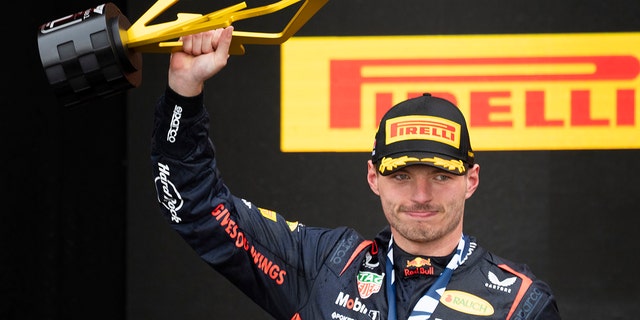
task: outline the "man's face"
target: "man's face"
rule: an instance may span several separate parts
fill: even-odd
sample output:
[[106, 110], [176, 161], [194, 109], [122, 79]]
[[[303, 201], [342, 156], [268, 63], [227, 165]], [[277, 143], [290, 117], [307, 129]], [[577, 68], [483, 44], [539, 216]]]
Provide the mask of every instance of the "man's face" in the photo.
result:
[[473, 194], [479, 184], [479, 166], [475, 165], [469, 169], [466, 175], [460, 176], [426, 165], [411, 165], [386, 176], [379, 175], [375, 167], [369, 160], [367, 178], [373, 192], [380, 197], [383, 210], [393, 232], [395, 241], [405, 250], [410, 250], [431, 242], [443, 242], [448, 243], [447, 238], [457, 243], [462, 232], [464, 205], [465, 201]]

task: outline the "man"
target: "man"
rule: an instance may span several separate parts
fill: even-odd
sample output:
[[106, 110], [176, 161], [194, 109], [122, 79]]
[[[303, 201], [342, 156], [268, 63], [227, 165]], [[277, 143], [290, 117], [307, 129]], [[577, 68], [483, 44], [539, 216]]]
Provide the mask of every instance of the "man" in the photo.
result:
[[383, 210], [389, 225], [372, 240], [366, 240], [354, 229], [343, 227], [332, 229], [311, 227], [287, 221], [274, 211], [257, 207], [247, 200], [235, 197], [226, 186], [216, 165], [215, 152], [208, 133], [209, 120], [202, 98], [204, 82], [226, 66], [233, 27], [183, 37], [183, 51], [172, 53], [168, 75], [168, 87], [158, 103], [152, 149], [152, 159], [158, 196], [162, 210], [170, 224], [208, 264], [227, 278], [276, 319], [533, 319], [560, 319], [555, 299], [548, 285], [535, 277], [526, 265], [517, 264], [493, 255], [478, 245], [476, 239], [463, 233], [464, 204], [479, 185], [479, 165], [475, 163], [465, 120], [458, 108], [449, 102], [426, 94], [400, 103], [389, 110], [380, 123], [371, 159], [368, 163], [367, 179], [372, 191], [380, 197]]

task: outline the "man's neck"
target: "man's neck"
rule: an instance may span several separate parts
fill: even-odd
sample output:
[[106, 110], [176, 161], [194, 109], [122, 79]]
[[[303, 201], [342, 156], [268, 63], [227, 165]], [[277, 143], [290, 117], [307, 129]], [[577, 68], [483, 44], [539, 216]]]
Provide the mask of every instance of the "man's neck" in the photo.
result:
[[422, 242], [412, 241], [401, 236], [392, 230], [395, 244], [404, 251], [410, 254], [434, 257], [440, 257], [449, 255], [458, 246], [462, 233], [453, 232], [443, 237], [427, 242]]

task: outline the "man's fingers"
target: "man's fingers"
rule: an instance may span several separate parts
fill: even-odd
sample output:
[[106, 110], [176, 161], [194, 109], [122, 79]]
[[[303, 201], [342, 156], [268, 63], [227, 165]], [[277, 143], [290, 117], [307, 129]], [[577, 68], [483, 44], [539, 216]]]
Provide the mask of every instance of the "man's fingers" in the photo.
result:
[[192, 49], [192, 36], [190, 35], [184, 35], [186, 36], [182, 36], [180, 39], [182, 42], [182, 51], [186, 53], [190, 54], [190, 53]]
[[225, 56], [222, 58], [227, 58], [232, 38], [233, 30], [233, 26], [229, 26], [221, 30], [220, 31], [218, 38], [216, 49], [216, 53], [219, 53]]
[[191, 54], [196, 56], [202, 54], [203, 50], [203, 45], [205, 45], [204, 39], [202, 38], [205, 38], [204, 33], [200, 33], [192, 35], [192, 46], [191, 50], [192, 50]]
[[181, 37], [182, 45], [182, 51], [191, 55], [196, 56], [213, 52], [221, 52], [221, 54], [228, 54], [229, 49], [232, 37], [233, 28], [231, 25], [230, 27], [222, 28], [185, 36]]

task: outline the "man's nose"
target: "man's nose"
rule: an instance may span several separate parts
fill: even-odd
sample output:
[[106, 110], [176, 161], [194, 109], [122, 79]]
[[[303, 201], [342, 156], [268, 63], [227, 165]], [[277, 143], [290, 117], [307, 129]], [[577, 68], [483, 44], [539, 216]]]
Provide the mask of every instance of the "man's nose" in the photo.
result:
[[433, 197], [433, 187], [429, 179], [425, 178], [418, 178], [414, 180], [415, 186], [412, 196], [412, 200], [419, 203], [425, 203], [431, 201]]

